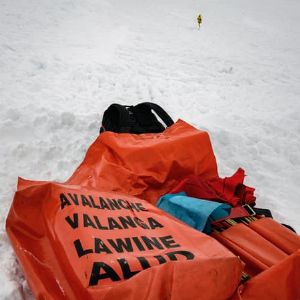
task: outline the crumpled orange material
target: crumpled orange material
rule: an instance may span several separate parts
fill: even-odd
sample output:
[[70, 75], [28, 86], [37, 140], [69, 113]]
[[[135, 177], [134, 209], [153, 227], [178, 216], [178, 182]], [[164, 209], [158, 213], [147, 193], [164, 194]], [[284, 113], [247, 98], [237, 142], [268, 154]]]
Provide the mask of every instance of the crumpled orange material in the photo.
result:
[[300, 249], [293, 254], [289, 256], [284, 260], [258, 275], [239, 287], [234, 297], [231, 298], [231, 300], [256, 300], [260, 299], [267, 300], [273, 300], [277, 299], [284, 300], [296, 300], [300, 299]]
[[157, 202], [160, 197], [166, 193], [182, 179], [190, 174], [200, 175], [205, 179], [210, 179], [218, 176], [216, 161], [209, 137], [208, 133], [197, 129], [182, 120], [181, 119], [161, 133], [134, 134], [106, 132], [102, 133], [90, 147], [82, 163], [66, 183], [119, 192], [139, 197], [153, 204]]

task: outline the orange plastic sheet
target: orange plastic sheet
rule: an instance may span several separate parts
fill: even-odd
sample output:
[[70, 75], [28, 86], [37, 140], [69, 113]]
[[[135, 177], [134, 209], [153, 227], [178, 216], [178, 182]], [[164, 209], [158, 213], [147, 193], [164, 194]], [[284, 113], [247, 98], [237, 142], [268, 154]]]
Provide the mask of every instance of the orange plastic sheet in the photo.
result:
[[251, 279], [243, 285], [240, 286], [232, 300], [276, 300], [274, 299], [283, 300], [296, 300], [300, 299], [300, 249], [294, 253], [281, 262], [275, 265], [266, 271]]
[[78, 184], [102, 190], [110, 190], [136, 196], [146, 200], [154, 204], [158, 201], [159, 197], [171, 190], [179, 181], [188, 175], [192, 174], [199, 175], [204, 179], [209, 179], [218, 177], [216, 161], [209, 137], [208, 133], [195, 128], [180, 119], [173, 125], [161, 133], [134, 134], [106, 132], [102, 133], [90, 147], [84, 160], [68, 181], [69, 184]]
[[227, 299], [232, 296], [240, 280], [242, 268], [242, 262], [214, 239], [195, 230], [172, 218], [151, 204], [138, 198], [112, 192], [105, 192], [81, 186], [44, 182], [26, 181], [21, 178], [7, 220], [7, 231], [30, 286], [37, 299], [102, 299], [113, 300], [170, 299], [174, 300], [195, 299]]

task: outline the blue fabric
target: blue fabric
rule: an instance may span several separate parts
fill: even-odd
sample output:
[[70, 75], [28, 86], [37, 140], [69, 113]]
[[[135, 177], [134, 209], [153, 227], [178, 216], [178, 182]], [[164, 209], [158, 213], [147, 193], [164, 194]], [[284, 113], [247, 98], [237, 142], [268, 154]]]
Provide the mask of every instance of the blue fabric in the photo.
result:
[[211, 222], [215, 221], [219, 219], [227, 217], [230, 213], [231, 207], [230, 205], [186, 196], [187, 195], [183, 192], [176, 194], [167, 194], [160, 198], [157, 204], [158, 207], [163, 210], [184, 222], [185, 223], [198, 230], [209, 234], [211, 231]]

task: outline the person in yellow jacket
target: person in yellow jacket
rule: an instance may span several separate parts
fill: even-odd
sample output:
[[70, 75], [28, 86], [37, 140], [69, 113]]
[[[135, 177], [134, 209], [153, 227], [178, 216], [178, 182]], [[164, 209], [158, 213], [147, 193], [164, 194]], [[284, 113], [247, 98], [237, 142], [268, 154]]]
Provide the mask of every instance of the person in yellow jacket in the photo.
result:
[[197, 16], [198, 26], [199, 26], [198, 29], [200, 29], [200, 26], [202, 22], [202, 17], [200, 13], [198, 17]]

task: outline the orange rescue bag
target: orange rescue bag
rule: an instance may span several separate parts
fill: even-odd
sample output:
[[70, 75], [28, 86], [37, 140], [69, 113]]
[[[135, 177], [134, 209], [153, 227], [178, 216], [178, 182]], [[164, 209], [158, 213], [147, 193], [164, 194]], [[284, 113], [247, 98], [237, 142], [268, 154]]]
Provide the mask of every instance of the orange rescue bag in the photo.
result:
[[95, 299], [116, 300], [127, 299], [134, 300], [147, 299], [151, 300], [166, 299], [178, 300], [191, 299], [227, 299], [232, 296], [241, 278], [242, 264], [240, 260], [214, 239], [191, 228], [176, 220], [148, 202], [135, 197], [113, 192], [107, 192], [77, 185], [30, 181], [19, 179], [18, 189], [15, 195], [7, 220], [7, 232], [32, 290], [37, 299]]

